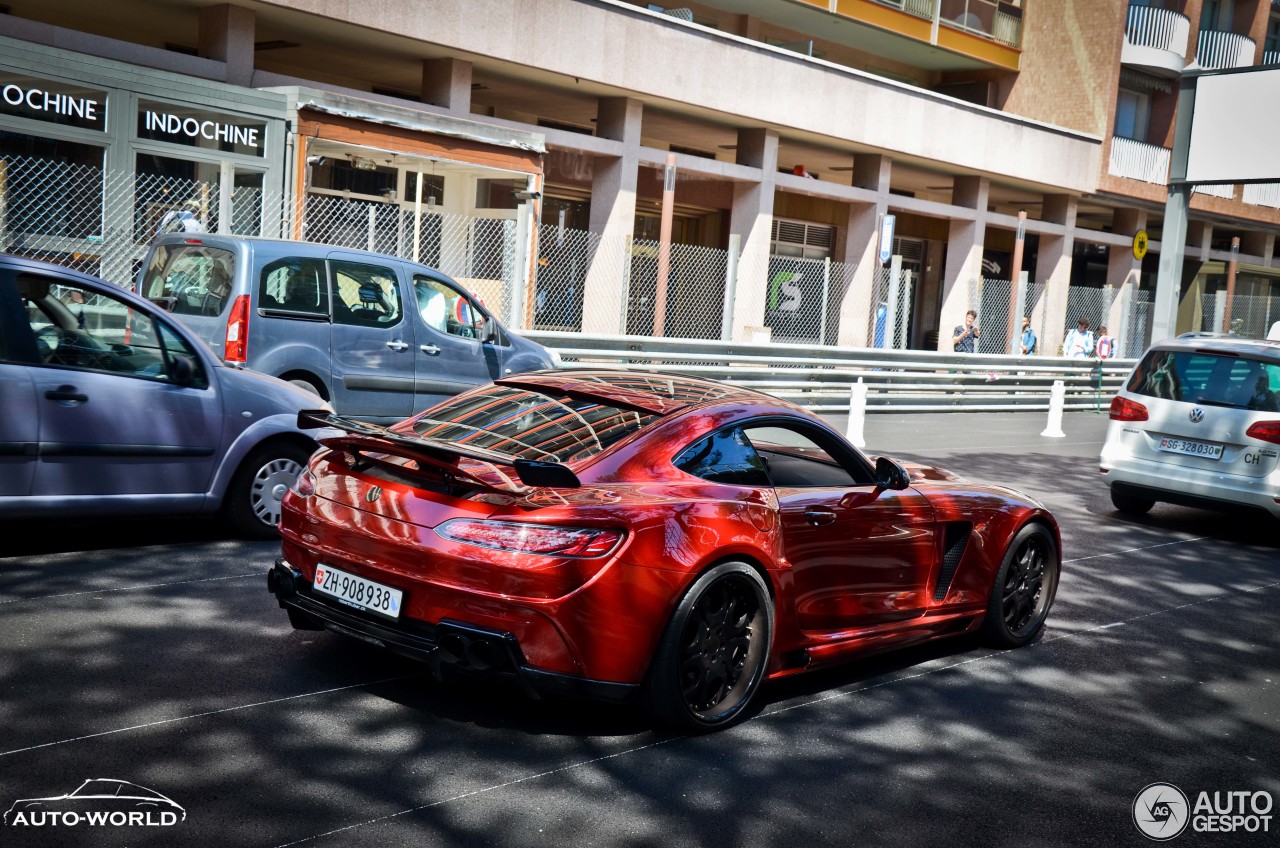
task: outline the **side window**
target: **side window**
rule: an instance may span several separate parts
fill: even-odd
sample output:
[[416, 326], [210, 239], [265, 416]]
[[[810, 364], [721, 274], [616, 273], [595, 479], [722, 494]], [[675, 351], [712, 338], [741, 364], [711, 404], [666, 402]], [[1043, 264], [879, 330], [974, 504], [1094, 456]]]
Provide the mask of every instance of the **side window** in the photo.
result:
[[466, 338], [478, 338], [485, 319], [483, 314], [471, 300], [452, 287], [438, 280], [421, 275], [414, 275], [414, 290], [418, 309], [424, 323], [431, 328], [443, 333]]
[[683, 471], [711, 482], [745, 486], [768, 487], [770, 483], [763, 460], [739, 428], [729, 428], [712, 434], [692, 444], [675, 457], [674, 464]]
[[819, 487], [849, 487], [869, 485], [874, 481], [870, 469], [857, 468], [853, 473], [833, 454], [817, 440], [802, 432], [787, 427], [771, 426], [744, 427], [747, 438], [761, 457], [774, 486], [790, 488]]
[[188, 386], [205, 387], [208, 383], [197, 356], [176, 331], [165, 323], [138, 311], [122, 299], [108, 293], [95, 291], [60, 279], [33, 274], [20, 274], [17, 279], [19, 294], [23, 301], [29, 325], [35, 337], [39, 363], [49, 367], [94, 371], [166, 382], [179, 381]]
[[229, 251], [201, 245], [180, 245], [158, 247], [145, 272], [141, 292], [145, 297], [170, 312], [181, 315], [220, 316], [228, 307], [235, 265], [234, 255]]
[[389, 327], [399, 324], [402, 316], [402, 305], [397, 274], [393, 269], [368, 264], [344, 261], [331, 261], [330, 267], [333, 308], [333, 319], [335, 323], [360, 326]]
[[260, 276], [258, 305], [260, 309], [296, 313], [310, 316], [327, 317], [329, 310], [328, 292], [325, 283], [325, 262], [320, 259], [296, 257], [287, 257], [268, 264], [263, 269]]

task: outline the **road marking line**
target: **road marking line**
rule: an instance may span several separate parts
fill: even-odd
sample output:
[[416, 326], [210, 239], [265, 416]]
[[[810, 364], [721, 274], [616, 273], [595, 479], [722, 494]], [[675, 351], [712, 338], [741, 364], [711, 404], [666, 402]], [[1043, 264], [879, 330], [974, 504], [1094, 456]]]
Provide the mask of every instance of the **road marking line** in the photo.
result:
[[[884, 449], [887, 453], [908, 455], [920, 453], [966, 453], [981, 450], [1001, 450], [1010, 448], [1053, 447], [1096, 445], [1101, 445], [1105, 443], [1105, 439], [1091, 441], [1073, 442], [1054, 442], [1044, 441], [1033, 443], [1006, 445], [972, 446], [965, 446], [959, 449], [942, 447], [917, 449], [907, 448], [898, 449], [888, 448]], [[867, 447], [868, 451], [874, 454], [877, 451]]]
[[1074, 558], [1067, 560], [1063, 560], [1062, 564], [1065, 564], [1135, 552], [1150, 550], [1175, 545], [1207, 540], [1211, 540], [1214, 537], [1193, 537], [1195, 538], [1185, 539], [1153, 545], [1128, 549], [1106, 553]]
[[97, 594], [172, 586], [203, 582], [240, 579], [250, 577], [259, 576], [265, 572], [255, 572], [253, 573], [219, 577], [214, 577], [164, 583], [150, 584], [143, 584], [131, 586], [66, 593], [10, 599], [0, 601], [0, 605], [5, 604]]
[[[288, 848], [372, 824], [376, 824], [415, 812], [502, 789], [518, 784], [570, 771], [596, 763], [653, 748], [692, 737], [680, 735], [595, 758], [567, 765], [420, 805], [326, 832], [281, 844], [274, 848]], [[998, 651], [910, 675], [899, 677], [851, 690], [836, 692], [829, 695], [761, 713], [743, 723], [746, 724], [796, 709], [867, 692], [872, 690], [1007, 655], [1008, 651]], [[1270, 584], [1197, 601], [1141, 615], [1122, 621], [1048, 639], [1043, 639], [1026, 647], [1033, 648], [1059, 641], [1070, 639], [1096, 631], [1203, 604], [1269, 589], [1280, 585], [1280, 580]]]
[[0, 757], [8, 756], [54, 746], [87, 740], [130, 731], [144, 729], [263, 706], [276, 704], [293, 700], [377, 685], [383, 683], [398, 681], [424, 676], [427, 672], [419, 672], [317, 691], [199, 713], [171, 718], [44, 743], [4, 752], [0, 752]]

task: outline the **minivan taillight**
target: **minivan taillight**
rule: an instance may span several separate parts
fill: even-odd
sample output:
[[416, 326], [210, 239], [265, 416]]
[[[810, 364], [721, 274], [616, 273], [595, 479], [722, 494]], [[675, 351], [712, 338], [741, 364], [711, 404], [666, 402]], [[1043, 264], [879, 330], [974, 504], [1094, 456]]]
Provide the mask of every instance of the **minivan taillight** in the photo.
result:
[[1110, 407], [1110, 419], [1118, 421], [1148, 421], [1148, 411], [1146, 407], [1139, 403], [1117, 395], [1112, 401]]
[[240, 295], [235, 300], [230, 311], [226, 329], [224, 359], [229, 362], [245, 363], [247, 359], [247, 341], [250, 305], [250, 295]]
[[1257, 421], [1247, 429], [1246, 436], [1263, 441], [1280, 444], [1280, 420]]

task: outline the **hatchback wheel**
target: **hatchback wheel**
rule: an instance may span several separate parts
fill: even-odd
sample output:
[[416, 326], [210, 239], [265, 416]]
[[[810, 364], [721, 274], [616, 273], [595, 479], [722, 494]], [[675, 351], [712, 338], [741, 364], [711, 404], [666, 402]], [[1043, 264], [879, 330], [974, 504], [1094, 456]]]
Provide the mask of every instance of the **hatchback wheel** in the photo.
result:
[[1111, 500], [1115, 509], [1122, 513], [1130, 515], [1143, 515], [1150, 511], [1154, 504], [1154, 500], [1117, 491], [1113, 486], [1110, 492]]
[[1016, 534], [1009, 546], [995, 578], [983, 627], [984, 636], [997, 647], [1020, 647], [1029, 643], [1041, 629], [1055, 597], [1060, 570], [1060, 557], [1053, 534], [1041, 524], [1029, 524]]
[[258, 539], [276, 538], [281, 508], [280, 503], [285, 493], [296, 481], [313, 451], [292, 442], [274, 442], [258, 447], [247, 456], [237, 471], [226, 494], [225, 506], [228, 518], [234, 529], [243, 536]]
[[703, 731], [724, 728], [744, 716], [765, 675], [772, 639], [774, 609], [765, 580], [753, 568], [741, 563], [722, 563], [701, 576], [681, 599], [659, 643], [646, 684], [646, 703], [656, 718], [686, 730]]

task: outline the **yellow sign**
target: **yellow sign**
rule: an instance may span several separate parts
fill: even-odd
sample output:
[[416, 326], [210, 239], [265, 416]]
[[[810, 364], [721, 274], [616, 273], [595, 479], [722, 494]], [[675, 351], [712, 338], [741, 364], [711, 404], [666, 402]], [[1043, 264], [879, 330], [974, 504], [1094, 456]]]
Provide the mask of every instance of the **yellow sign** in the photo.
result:
[[1132, 248], [1135, 259], [1142, 260], [1146, 254], [1148, 249], [1148, 233], [1144, 230], [1139, 230], [1134, 236]]

